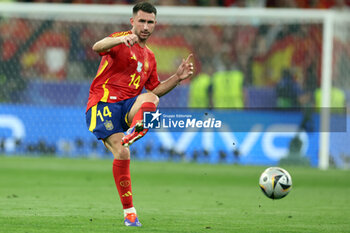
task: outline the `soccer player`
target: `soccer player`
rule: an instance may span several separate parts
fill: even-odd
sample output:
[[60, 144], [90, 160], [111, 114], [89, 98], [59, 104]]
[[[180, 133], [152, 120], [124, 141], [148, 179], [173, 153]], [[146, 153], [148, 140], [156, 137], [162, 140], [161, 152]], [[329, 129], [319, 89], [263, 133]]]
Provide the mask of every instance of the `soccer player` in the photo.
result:
[[[91, 84], [87, 106], [86, 119], [89, 130], [98, 138], [102, 140], [104, 144], [114, 155], [113, 172], [115, 182], [124, 211], [124, 225], [129, 226], [141, 226], [136, 214], [136, 210], [133, 205], [130, 172], [130, 152], [128, 146], [145, 135], [148, 130], [143, 128], [143, 111], [155, 111], [159, 101], [159, 97], [169, 92], [183, 80], [193, 76], [193, 65], [190, 61], [192, 54], [182, 61], [175, 74], [161, 83], [158, 78], [155, 57], [153, 53], [146, 45], [147, 40], [155, 29], [157, 9], [151, 4], [146, 2], [136, 3], [133, 9], [133, 15], [130, 19], [132, 30], [124, 32], [116, 32], [94, 44], [92, 49], [102, 56], [100, 65], [96, 76]], [[144, 86], [147, 92], [141, 93]]]

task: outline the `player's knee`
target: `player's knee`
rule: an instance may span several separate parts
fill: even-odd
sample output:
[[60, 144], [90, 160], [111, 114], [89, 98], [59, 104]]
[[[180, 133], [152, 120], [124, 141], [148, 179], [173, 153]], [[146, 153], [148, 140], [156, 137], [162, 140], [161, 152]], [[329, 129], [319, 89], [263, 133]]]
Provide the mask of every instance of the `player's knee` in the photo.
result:
[[159, 97], [153, 93], [149, 92], [147, 93], [146, 94], [145, 92], [144, 97], [142, 101], [143, 103], [146, 102], [152, 102], [157, 106], [159, 102]]
[[130, 153], [129, 149], [128, 149], [124, 147], [120, 149], [119, 154], [120, 159], [119, 157], [119, 159], [126, 160], [130, 159]]
[[121, 147], [118, 146], [117, 150], [116, 148], [116, 154], [115, 156], [117, 159], [126, 160], [130, 159], [130, 153], [129, 149], [123, 146], [119, 146]]
[[112, 153], [116, 159], [121, 159], [123, 160], [130, 159], [130, 153], [129, 148], [125, 147], [121, 145], [120, 139], [116, 138], [114, 139], [109, 139], [108, 143], [105, 144], [106, 146]]

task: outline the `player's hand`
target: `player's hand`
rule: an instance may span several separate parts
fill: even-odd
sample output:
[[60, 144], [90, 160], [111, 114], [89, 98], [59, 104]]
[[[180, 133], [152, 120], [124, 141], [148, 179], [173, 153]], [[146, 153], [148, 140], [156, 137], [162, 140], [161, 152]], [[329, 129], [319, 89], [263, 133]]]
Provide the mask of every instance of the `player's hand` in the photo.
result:
[[138, 36], [134, 34], [130, 34], [122, 37], [120, 37], [122, 43], [123, 43], [128, 47], [130, 47], [137, 43], [138, 43]]
[[185, 61], [185, 59], [182, 60], [182, 62], [178, 68], [176, 74], [179, 77], [180, 81], [184, 80], [192, 76], [194, 68], [193, 63], [190, 62], [190, 61], [193, 56], [193, 54], [190, 54]]

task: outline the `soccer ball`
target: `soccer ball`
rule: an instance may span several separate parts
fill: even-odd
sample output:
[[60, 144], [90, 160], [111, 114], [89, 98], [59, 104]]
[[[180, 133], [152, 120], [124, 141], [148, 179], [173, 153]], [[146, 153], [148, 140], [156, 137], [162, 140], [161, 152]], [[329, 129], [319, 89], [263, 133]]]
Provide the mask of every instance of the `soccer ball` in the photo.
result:
[[285, 170], [279, 167], [269, 167], [262, 173], [259, 180], [259, 184], [262, 191], [268, 198], [275, 199], [280, 199], [286, 196], [290, 191], [292, 187], [292, 180], [290, 174]]

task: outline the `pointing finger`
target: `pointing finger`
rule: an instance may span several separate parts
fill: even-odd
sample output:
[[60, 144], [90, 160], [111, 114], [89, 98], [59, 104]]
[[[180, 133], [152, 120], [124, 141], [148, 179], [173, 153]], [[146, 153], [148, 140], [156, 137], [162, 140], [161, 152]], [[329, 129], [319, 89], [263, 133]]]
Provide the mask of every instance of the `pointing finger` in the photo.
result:
[[186, 66], [185, 65], [185, 59], [182, 59], [182, 61], [180, 65], [182, 67]]
[[193, 56], [192, 52], [191, 55], [190, 53], [186, 60], [186, 63], [188, 63]]

